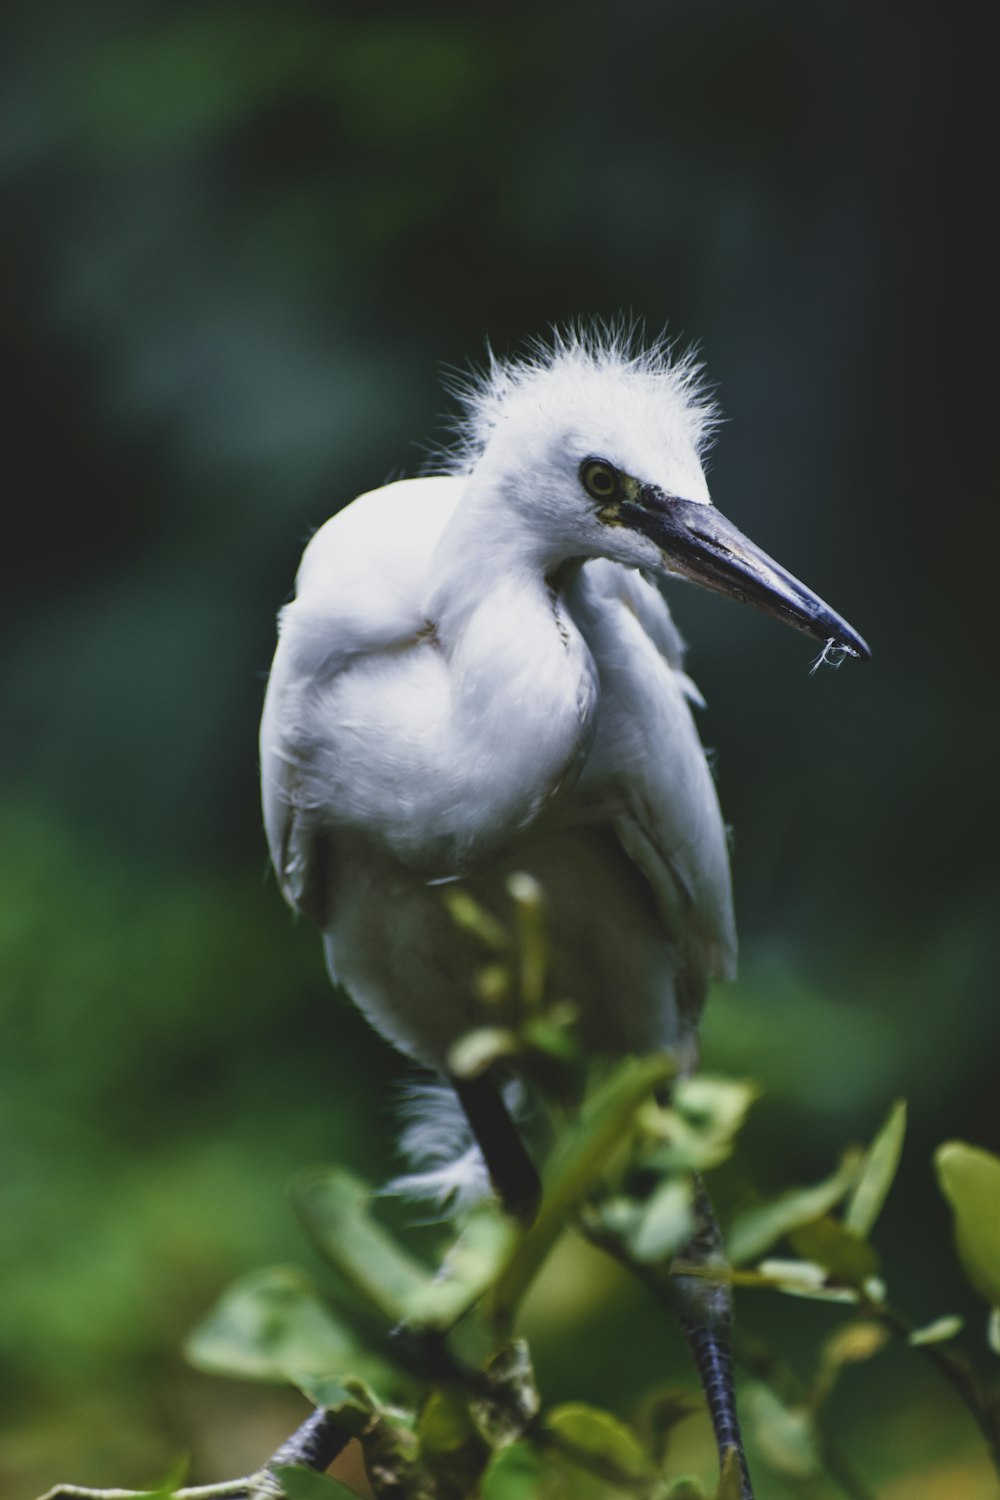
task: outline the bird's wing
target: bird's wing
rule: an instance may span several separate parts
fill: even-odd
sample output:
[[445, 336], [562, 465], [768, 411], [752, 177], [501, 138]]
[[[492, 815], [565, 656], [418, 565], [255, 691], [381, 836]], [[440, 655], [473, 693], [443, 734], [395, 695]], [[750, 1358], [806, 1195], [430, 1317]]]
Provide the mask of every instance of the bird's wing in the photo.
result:
[[736, 945], [726, 833], [708, 763], [687, 700], [702, 701], [682, 669], [682, 644], [660, 592], [636, 571], [599, 559], [582, 568], [570, 599], [570, 608], [595, 658], [600, 679], [600, 706], [592, 747], [576, 793], [577, 803], [609, 817], [622, 845], [647, 878], [665, 924], [684, 961], [690, 987], [689, 1007], [697, 1012], [709, 977], [731, 978], [735, 970]]
[[448, 477], [400, 481], [358, 498], [317, 531], [304, 552], [296, 581], [296, 595], [279, 616], [279, 639], [269, 678], [260, 730], [260, 759], [263, 815], [271, 858], [287, 902], [316, 921], [324, 920], [322, 844], [328, 834], [310, 775], [321, 752], [329, 753], [329, 744], [318, 741], [314, 705], [340, 672], [360, 657], [387, 650], [420, 632], [426, 562], [458, 499], [462, 481]]

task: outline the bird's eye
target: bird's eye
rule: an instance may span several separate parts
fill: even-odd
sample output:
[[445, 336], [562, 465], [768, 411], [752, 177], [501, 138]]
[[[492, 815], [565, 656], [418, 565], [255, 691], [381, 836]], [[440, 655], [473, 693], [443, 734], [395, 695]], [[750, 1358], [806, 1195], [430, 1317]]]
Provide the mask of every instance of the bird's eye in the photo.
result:
[[580, 478], [584, 487], [591, 496], [598, 501], [606, 502], [616, 497], [619, 489], [620, 476], [617, 470], [610, 464], [603, 460], [592, 458], [584, 461], [580, 468]]

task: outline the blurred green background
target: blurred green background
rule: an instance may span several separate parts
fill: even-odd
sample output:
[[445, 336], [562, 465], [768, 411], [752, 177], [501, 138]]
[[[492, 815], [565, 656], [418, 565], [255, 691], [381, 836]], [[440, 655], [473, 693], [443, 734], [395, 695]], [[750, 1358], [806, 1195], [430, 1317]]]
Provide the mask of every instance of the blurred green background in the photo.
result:
[[[912, 1135], [880, 1236], [895, 1300], [918, 1317], [965, 1311], [978, 1347], [984, 1310], [962, 1289], [928, 1155], [944, 1136], [1000, 1147], [995, 981], [997, 796], [995, 351], [995, 14], [993, 7], [746, 0], [359, 4], [17, 0], [6, 8], [0, 68], [0, 325], [5, 353], [0, 971], [0, 1376], [4, 1408], [0, 1482], [18, 1500], [57, 1481], [145, 1484], [187, 1450], [201, 1480], [250, 1468], [299, 1417], [296, 1398], [196, 1376], [179, 1356], [180, 1339], [234, 1275], [271, 1260], [309, 1260], [282, 1193], [296, 1167], [338, 1160], [381, 1181], [392, 1169], [392, 1088], [405, 1069], [327, 987], [316, 936], [289, 917], [267, 872], [256, 797], [256, 725], [278, 609], [310, 531], [356, 492], [418, 467], [448, 408], [438, 376], [572, 315], [631, 312], [700, 345], [727, 418], [712, 463], [712, 493], [725, 513], [844, 613], [873, 643], [874, 663], [809, 675], [811, 644], [763, 619], [679, 585], [669, 594], [710, 707], [702, 720], [734, 839], [743, 978], [709, 1003], [704, 1058], [766, 1089], [723, 1197], [824, 1174], [844, 1141], [871, 1134], [894, 1095], [911, 1099]], [[678, 1339], [580, 1251], [538, 1292], [536, 1352], [545, 1393], [605, 1400], [626, 1414], [655, 1379], [692, 1380]], [[971, 1425], [934, 1374], [891, 1352], [846, 1380], [835, 1410], [844, 1440], [885, 1496], [993, 1494]], [[805, 1370], [827, 1313], [804, 1305], [744, 1298], [742, 1321]], [[711, 1465], [696, 1421], [691, 1462]]]

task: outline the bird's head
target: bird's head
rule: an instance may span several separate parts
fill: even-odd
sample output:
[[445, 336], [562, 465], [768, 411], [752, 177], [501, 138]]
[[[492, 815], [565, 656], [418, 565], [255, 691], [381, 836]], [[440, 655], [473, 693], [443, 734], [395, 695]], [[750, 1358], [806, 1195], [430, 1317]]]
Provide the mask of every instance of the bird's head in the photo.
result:
[[551, 346], [535, 345], [524, 361], [493, 361], [486, 376], [459, 389], [467, 413], [456, 468], [482, 478], [526, 534], [537, 538], [552, 561], [601, 556], [641, 569], [681, 577], [743, 601], [857, 657], [868, 659], [869, 647], [845, 620], [740, 532], [712, 505], [701, 460], [717, 420], [715, 405], [705, 393], [699, 365], [689, 356], [676, 358], [664, 343], [636, 350], [629, 336], [601, 332], [557, 335]]

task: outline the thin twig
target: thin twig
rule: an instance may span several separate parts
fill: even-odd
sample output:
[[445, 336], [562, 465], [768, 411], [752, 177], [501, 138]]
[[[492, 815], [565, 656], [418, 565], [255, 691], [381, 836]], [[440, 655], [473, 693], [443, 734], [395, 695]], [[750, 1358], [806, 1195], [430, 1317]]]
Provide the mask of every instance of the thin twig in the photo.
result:
[[[317, 1407], [255, 1474], [207, 1485], [183, 1487], [172, 1492], [172, 1500], [248, 1500], [255, 1496], [280, 1496], [283, 1492], [272, 1470], [280, 1466], [297, 1464], [322, 1473], [346, 1445], [352, 1434], [339, 1423], [335, 1414]], [[142, 1500], [157, 1490], [101, 1489], [62, 1484], [48, 1491], [40, 1500]]]
[[[751, 1343], [738, 1339], [734, 1343], [734, 1352], [739, 1363], [758, 1380], [771, 1388], [785, 1404], [803, 1404], [806, 1393], [804, 1383], [789, 1367], [779, 1360], [769, 1348], [756, 1339]], [[823, 1412], [814, 1408], [812, 1412], [822, 1464], [828, 1475], [850, 1500], [877, 1500], [839, 1445]]]
[[866, 1315], [882, 1323], [889, 1331], [931, 1362], [948, 1381], [968, 1410], [986, 1441], [988, 1453], [996, 1471], [1000, 1476], [1000, 1405], [995, 1394], [990, 1398], [980, 1384], [967, 1360], [962, 1356], [936, 1342], [912, 1344], [909, 1339], [916, 1326], [888, 1304], [874, 1300], [860, 1290], [858, 1303]]
[[[589, 1241], [610, 1255], [635, 1276], [655, 1300], [675, 1315], [675, 1311], [669, 1273], [656, 1266], [637, 1263], [615, 1236], [595, 1231], [586, 1223], [578, 1226]], [[822, 1418], [817, 1416], [817, 1429], [820, 1440], [820, 1457], [829, 1476], [851, 1500], [878, 1500], [856, 1472]], [[740, 1273], [733, 1273], [730, 1269], [675, 1263], [672, 1271], [739, 1284]], [[749, 1366], [759, 1379], [781, 1393], [779, 1380], [763, 1372], [758, 1360], [758, 1367]], [[737, 1350], [741, 1363], [749, 1364], [742, 1350]], [[769, 1357], [771, 1371], [777, 1371], [777, 1364]], [[796, 1380], [788, 1371], [789, 1382]]]
[[[241, 1478], [202, 1486], [185, 1487], [172, 1492], [172, 1500], [241, 1500], [250, 1495], [258, 1476], [253, 1475]], [[46, 1493], [40, 1500], [140, 1500], [157, 1491], [147, 1489], [139, 1491], [118, 1488], [100, 1489], [61, 1483]]]

